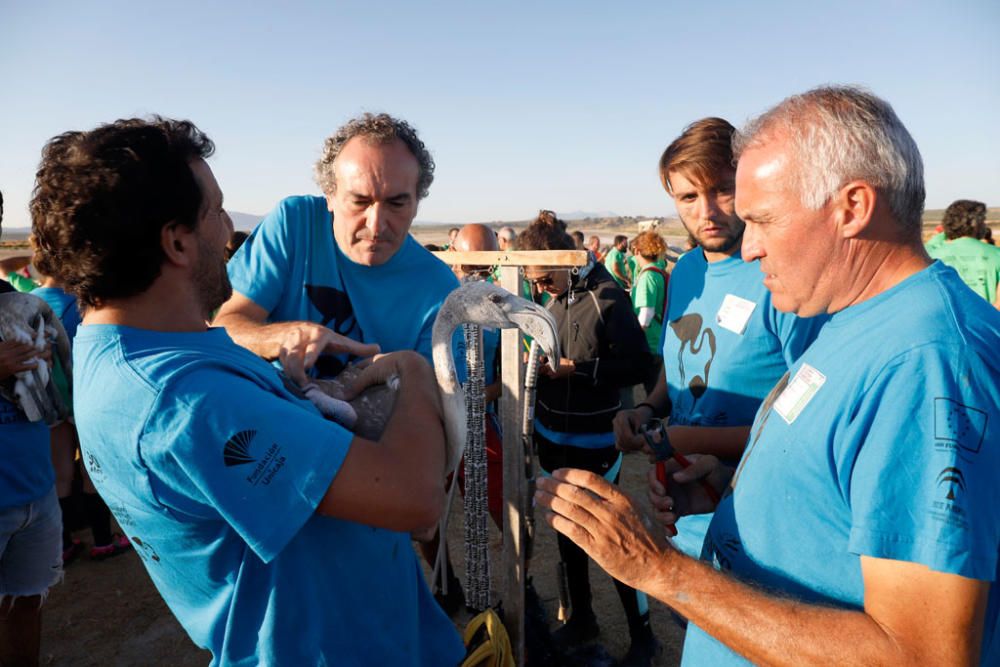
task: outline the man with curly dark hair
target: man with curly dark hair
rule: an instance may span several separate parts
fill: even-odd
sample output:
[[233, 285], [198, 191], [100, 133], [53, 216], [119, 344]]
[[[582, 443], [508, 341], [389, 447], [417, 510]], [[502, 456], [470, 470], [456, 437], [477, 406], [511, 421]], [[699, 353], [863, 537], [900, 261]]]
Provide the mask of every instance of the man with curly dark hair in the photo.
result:
[[987, 235], [986, 216], [987, 208], [983, 202], [968, 200], [957, 200], [947, 207], [943, 220], [944, 239], [937, 243], [926, 246], [929, 255], [954, 268], [962, 279], [971, 289], [1000, 309], [1000, 249], [984, 241]]
[[441, 303], [458, 282], [448, 267], [428, 253], [408, 234], [420, 200], [427, 196], [435, 164], [411, 125], [386, 114], [365, 114], [348, 122], [327, 140], [314, 172], [324, 196], [287, 197], [265, 218], [227, 266], [235, 293], [219, 312], [215, 322], [227, 329], [235, 341], [267, 359], [280, 359], [286, 372], [302, 384], [313, 365], [320, 375], [336, 375], [348, 359], [334, 350], [341, 337], [379, 345], [383, 351], [416, 350], [430, 360], [431, 327]]
[[[225, 249], [233, 227], [222, 206], [222, 193], [205, 159], [213, 152], [212, 142], [190, 122], [156, 119], [118, 121], [87, 132], [69, 132], [53, 139], [44, 150], [31, 209], [39, 267], [62, 282], [88, 307], [75, 341], [76, 416], [85, 466], [135, 547], [162, 596], [195, 643], [210, 650], [217, 664], [455, 664], [464, 653], [461, 640], [430, 594], [410, 545], [409, 532], [435, 524], [443, 506], [444, 437], [432, 369], [412, 351], [387, 355], [371, 365], [357, 387], [398, 374], [401, 388], [391, 420], [378, 443], [359, 438], [327, 419], [267, 362], [233, 342], [224, 329], [207, 327], [205, 318], [231, 295], [225, 267]], [[337, 352], [365, 353], [366, 345], [346, 338], [333, 344]]]

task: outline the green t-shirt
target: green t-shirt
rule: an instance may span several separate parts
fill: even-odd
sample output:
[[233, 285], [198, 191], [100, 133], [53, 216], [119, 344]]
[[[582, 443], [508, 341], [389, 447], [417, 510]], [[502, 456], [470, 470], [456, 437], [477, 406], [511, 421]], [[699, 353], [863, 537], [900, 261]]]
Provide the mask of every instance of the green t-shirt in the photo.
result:
[[35, 281], [20, 274], [15, 272], [8, 273], [8, 280], [17, 292], [30, 292], [39, 286]]
[[928, 254], [933, 258], [939, 260], [955, 269], [966, 284], [991, 304], [996, 303], [997, 286], [1000, 281], [1000, 249], [984, 242], [970, 237], [962, 237], [951, 241], [946, 240], [934, 246], [928, 246]]
[[944, 232], [939, 232], [929, 238], [925, 244], [925, 248], [929, 253], [932, 249], [940, 246], [946, 242], [946, 236]]
[[617, 248], [613, 246], [608, 252], [604, 260], [604, 266], [620, 286], [625, 288], [625, 283], [616, 274], [614, 267], [617, 267], [619, 273], [627, 277], [624, 254]]
[[634, 255], [629, 255], [626, 260], [628, 271], [626, 275], [630, 278], [630, 282], [634, 282], [637, 272], [639, 268], [638, 263]]
[[641, 308], [655, 308], [655, 317], [644, 330], [647, 342], [651, 352], [656, 355], [661, 354], [660, 344], [664, 313], [664, 307], [666, 292], [666, 282], [663, 276], [651, 269], [638, 271], [631, 293], [634, 310], [637, 316]]

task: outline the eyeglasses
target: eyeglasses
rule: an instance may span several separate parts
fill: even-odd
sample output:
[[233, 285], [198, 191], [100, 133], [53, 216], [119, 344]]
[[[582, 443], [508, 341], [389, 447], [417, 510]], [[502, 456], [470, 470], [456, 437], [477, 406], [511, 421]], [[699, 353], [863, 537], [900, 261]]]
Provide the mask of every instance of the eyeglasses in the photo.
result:
[[554, 278], [549, 274], [548, 274], [537, 278], [527, 278], [528, 283], [538, 289], [543, 289], [552, 286], [554, 283]]

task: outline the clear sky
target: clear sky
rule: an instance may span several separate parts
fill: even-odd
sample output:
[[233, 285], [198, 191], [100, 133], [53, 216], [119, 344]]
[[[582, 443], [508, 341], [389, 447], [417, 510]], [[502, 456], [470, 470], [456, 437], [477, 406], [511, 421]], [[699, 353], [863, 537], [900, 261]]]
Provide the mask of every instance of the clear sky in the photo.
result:
[[422, 202], [417, 220], [451, 223], [527, 219], [543, 207], [563, 211], [611, 211], [624, 215], [670, 215], [674, 210], [659, 186], [655, 168], [660, 152], [692, 119], [719, 114], [738, 125], [788, 95], [825, 83], [859, 83], [888, 99], [916, 139], [925, 160], [929, 209], [943, 207], [958, 197], [1000, 203], [1000, 2], [993, 0], [962, 1], [712, 2], [433, 2], [190, 2], [0, 0], [0, 187], [6, 199], [5, 227], [28, 226], [27, 205], [42, 144], [55, 134], [124, 117], [154, 113], [192, 119], [217, 142], [217, 154], [211, 161], [231, 210], [264, 214], [284, 195], [318, 192], [310, 171], [324, 138], [345, 120], [363, 111], [386, 111], [411, 121], [431, 150], [438, 165], [430, 196]]

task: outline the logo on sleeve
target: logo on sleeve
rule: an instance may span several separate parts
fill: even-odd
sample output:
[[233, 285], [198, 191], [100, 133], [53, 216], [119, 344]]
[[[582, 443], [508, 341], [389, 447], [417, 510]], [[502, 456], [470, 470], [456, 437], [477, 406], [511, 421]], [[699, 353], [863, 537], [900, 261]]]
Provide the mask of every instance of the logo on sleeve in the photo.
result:
[[86, 466], [91, 477], [103, 477], [103, 472], [102, 467], [98, 459], [91, 453], [87, 451], [86, 456], [87, 461]]
[[953, 449], [957, 447], [966, 452], [974, 454], [978, 454], [984, 439], [987, 423], [987, 414], [983, 411], [957, 402], [947, 398], [935, 398], [934, 405], [935, 410], [934, 431], [938, 449]]
[[257, 430], [246, 430], [237, 433], [226, 442], [224, 449], [224, 460], [227, 467], [237, 466], [251, 463], [255, 464], [252, 470], [246, 477], [246, 481], [255, 487], [259, 484], [269, 485], [278, 472], [283, 469], [286, 463], [286, 457], [282, 455], [282, 447], [276, 443], [272, 443], [263, 453], [258, 452], [258, 457], [251, 456], [250, 449], [257, 433]]
[[256, 430], [246, 430], [237, 433], [226, 442], [224, 449], [224, 456], [225, 466], [230, 467], [255, 462], [255, 459], [250, 455], [249, 450], [250, 446], [256, 434]]
[[937, 478], [937, 486], [947, 488], [946, 498], [950, 501], [954, 501], [956, 497], [956, 490], [963, 492], [965, 491], [965, 484], [964, 475], [960, 469], [953, 467], [947, 467], [940, 472]]
[[944, 467], [936, 477], [937, 499], [932, 501], [931, 516], [940, 521], [961, 528], [966, 528], [968, 524], [966, 510], [962, 505], [966, 488], [966, 482], [962, 470], [956, 467]]

